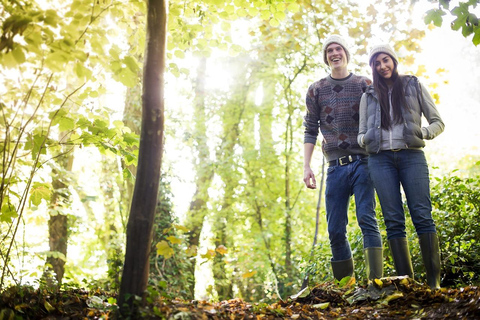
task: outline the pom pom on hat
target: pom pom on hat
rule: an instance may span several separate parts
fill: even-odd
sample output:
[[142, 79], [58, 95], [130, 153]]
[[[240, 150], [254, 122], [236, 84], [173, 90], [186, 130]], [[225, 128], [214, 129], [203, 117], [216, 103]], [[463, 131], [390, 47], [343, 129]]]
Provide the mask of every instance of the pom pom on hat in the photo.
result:
[[392, 57], [398, 62], [398, 58], [395, 52], [392, 47], [388, 44], [378, 44], [380, 45], [376, 45], [371, 48], [369, 56], [369, 65], [372, 65], [372, 59], [376, 53], [384, 53], [388, 54]]
[[328, 65], [328, 63], [326, 51], [328, 46], [333, 43], [336, 43], [342, 46], [346, 54], [347, 60], [348, 63], [350, 60], [350, 55], [346, 41], [341, 36], [336, 34], [332, 34], [327, 38], [323, 44], [323, 55], [325, 64]]

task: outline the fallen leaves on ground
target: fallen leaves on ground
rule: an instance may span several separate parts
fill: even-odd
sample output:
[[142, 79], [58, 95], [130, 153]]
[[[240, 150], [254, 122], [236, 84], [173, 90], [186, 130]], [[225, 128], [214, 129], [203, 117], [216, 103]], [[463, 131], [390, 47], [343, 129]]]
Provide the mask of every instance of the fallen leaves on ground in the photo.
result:
[[[142, 308], [141, 319], [170, 319], [174, 320], [201, 319], [252, 319], [259, 320], [282, 319], [480, 319], [480, 288], [471, 286], [457, 289], [443, 288], [439, 290], [433, 290], [406, 277], [379, 278], [367, 286], [351, 286], [341, 287], [329, 282], [310, 288], [288, 300], [270, 304], [248, 303], [240, 299], [233, 299], [214, 303], [205, 301], [172, 299], [160, 298]], [[82, 290], [69, 290], [53, 294], [39, 289], [26, 289], [12, 288], [3, 292], [0, 298], [0, 319], [42, 319], [111, 319], [116, 309], [114, 297], [100, 291], [90, 292]]]

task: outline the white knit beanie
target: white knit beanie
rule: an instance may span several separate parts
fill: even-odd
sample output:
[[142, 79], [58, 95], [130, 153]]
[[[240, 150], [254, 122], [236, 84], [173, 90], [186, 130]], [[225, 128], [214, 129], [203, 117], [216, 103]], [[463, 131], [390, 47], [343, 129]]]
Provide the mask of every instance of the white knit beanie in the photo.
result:
[[388, 54], [395, 59], [398, 64], [398, 58], [395, 52], [392, 47], [388, 44], [378, 44], [380, 45], [376, 45], [371, 48], [369, 56], [369, 65], [372, 65], [372, 59], [376, 53], [384, 53]]
[[323, 45], [323, 55], [325, 64], [328, 65], [328, 63], [326, 51], [328, 46], [333, 43], [337, 43], [337, 44], [341, 45], [346, 53], [348, 63], [350, 60], [350, 55], [346, 41], [339, 35], [335, 34], [332, 34], [326, 39]]

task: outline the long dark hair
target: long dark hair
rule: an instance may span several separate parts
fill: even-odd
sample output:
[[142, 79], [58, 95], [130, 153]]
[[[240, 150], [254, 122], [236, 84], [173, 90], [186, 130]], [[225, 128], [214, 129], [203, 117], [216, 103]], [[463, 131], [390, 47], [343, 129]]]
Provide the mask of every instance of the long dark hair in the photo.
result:
[[[376, 70], [374, 63], [372, 62], [371, 66], [373, 75], [373, 85], [381, 107], [381, 125], [382, 129], [389, 129], [394, 124], [399, 124], [403, 122], [402, 107], [408, 110], [410, 109], [406, 102], [405, 95], [405, 90], [402, 78], [399, 74], [397, 69], [398, 63], [395, 58], [387, 53], [384, 53], [389, 55], [394, 64], [394, 69], [392, 72], [392, 82], [393, 80], [392, 96], [393, 121], [391, 121], [390, 112], [390, 106], [388, 94], [389, 89], [385, 81]], [[375, 61], [378, 55], [385, 52], [379, 52], [372, 57], [370, 61]]]

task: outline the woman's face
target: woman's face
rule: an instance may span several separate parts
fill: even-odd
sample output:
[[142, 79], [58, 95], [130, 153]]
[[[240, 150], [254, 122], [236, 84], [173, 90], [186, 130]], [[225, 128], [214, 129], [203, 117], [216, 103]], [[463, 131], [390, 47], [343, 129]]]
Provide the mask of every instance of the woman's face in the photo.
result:
[[392, 59], [389, 55], [384, 53], [379, 53], [374, 61], [374, 67], [377, 73], [388, 82], [390, 81], [394, 70], [394, 63]]

